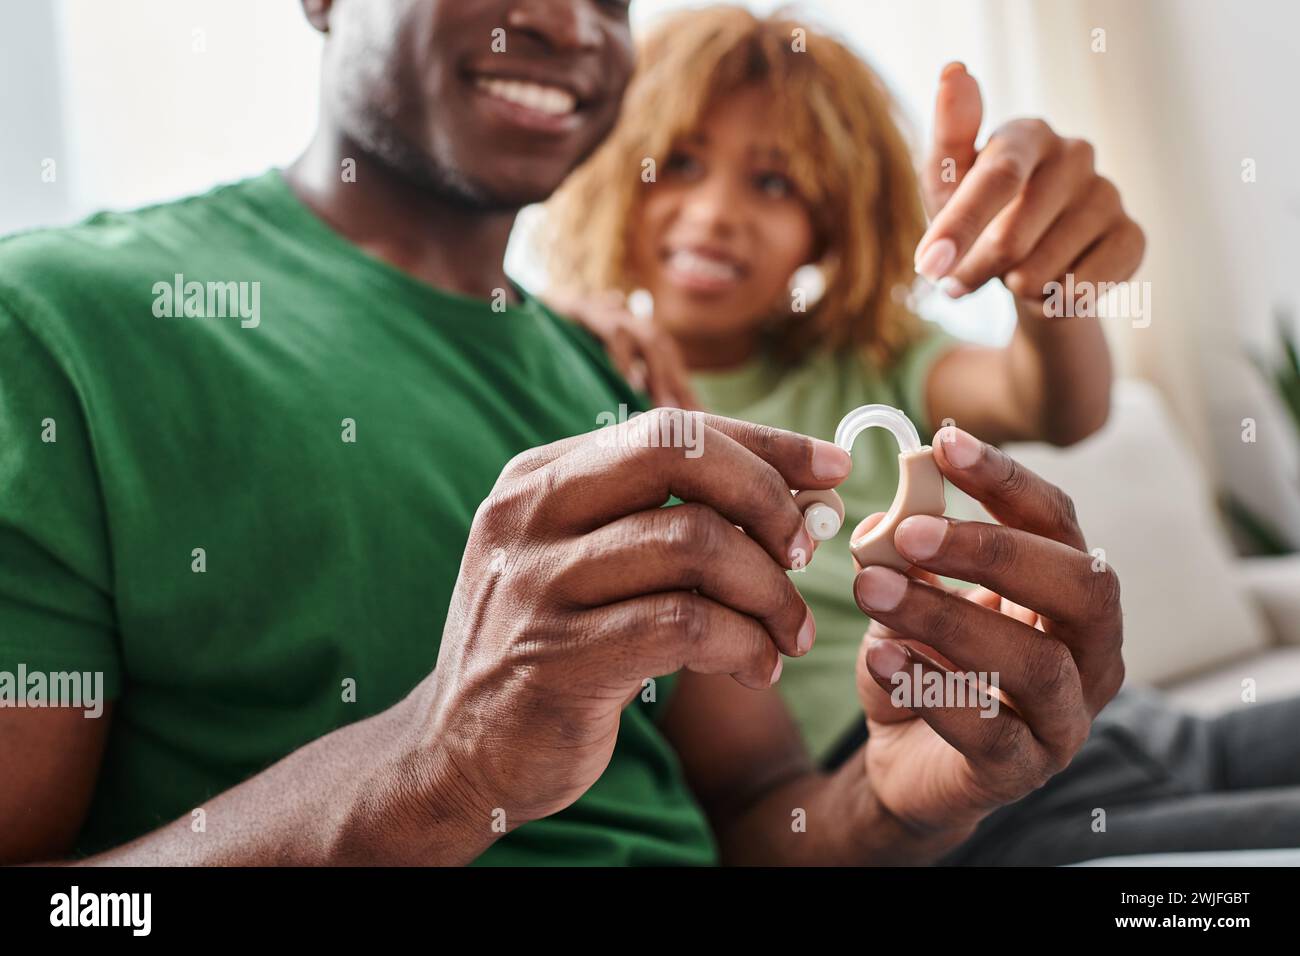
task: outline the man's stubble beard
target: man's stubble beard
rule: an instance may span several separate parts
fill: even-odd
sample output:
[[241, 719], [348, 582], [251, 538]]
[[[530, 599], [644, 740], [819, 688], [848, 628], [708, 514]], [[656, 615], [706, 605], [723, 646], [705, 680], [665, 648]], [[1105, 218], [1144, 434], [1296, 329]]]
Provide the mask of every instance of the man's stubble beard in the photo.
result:
[[[524, 203], [496, 195], [468, 175], [451, 158], [448, 144], [434, 143], [431, 154], [411, 143], [400, 131], [399, 117], [412, 94], [422, 88], [418, 77], [409, 75], [406, 66], [398, 59], [396, 69], [386, 69], [395, 62], [390, 51], [390, 40], [379, 25], [362, 20], [351, 31], [355, 41], [337, 52], [338, 60], [326, 74], [334, 78], [324, 102], [332, 105], [333, 120], [342, 133], [369, 159], [393, 172], [440, 203], [474, 213], [489, 214], [516, 212]], [[355, 14], [365, 18], [367, 8], [363, 7]]]
[[341, 122], [348, 135], [368, 157], [444, 205], [470, 212], [485, 214], [515, 212], [527, 203], [494, 194], [463, 171], [449, 156], [435, 154], [448, 151], [436, 147], [432, 156], [410, 143], [395, 126], [374, 110], [362, 110], [350, 116], [340, 116]]

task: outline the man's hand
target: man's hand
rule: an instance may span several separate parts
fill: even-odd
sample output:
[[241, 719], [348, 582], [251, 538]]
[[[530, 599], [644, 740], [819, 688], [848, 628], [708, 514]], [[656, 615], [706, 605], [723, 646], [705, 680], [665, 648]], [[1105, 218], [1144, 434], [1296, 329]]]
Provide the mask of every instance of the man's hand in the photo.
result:
[[936, 102], [934, 144], [922, 170], [923, 198], [932, 223], [916, 249], [917, 271], [956, 297], [972, 292], [997, 276], [1016, 297], [1021, 308], [1040, 309], [1046, 285], [1072, 272], [1076, 284], [1127, 281], [1141, 261], [1146, 242], [1141, 228], [1124, 212], [1116, 185], [1095, 171], [1093, 147], [1085, 140], [1061, 138], [1041, 119], [1012, 120], [994, 132], [982, 150], [974, 146], [983, 117], [979, 85], [960, 63], [951, 63], [942, 73]]
[[[1092, 719], [1119, 689], [1124, 675], [1119, 587], [1115, 572], [1089, 555], [1069, 497], [994, 448], [951, 426], [936, 436], [934, 458], [949, 481], [982, 503], [1002, 525], [919, 516], [906, 519], [895, 532], [895, 546], [918, 570], [910, 577], [880, 566], [861, 570], [854, 584], [859, 606], [874, 619], [858, 659], [858, 689], [870, 726], [865, 752], [867, 779], [881, 805], [913, 832], [927, 836], [968, 831], [988, 812], [1028, 794], [1066, 766], [1089, 734]], [[977, 705], [894, 707], [894, 674], [904, 674], [919, 695], [913, 672], [917, 665], [924, 674], [997, 672], [1001, 703], [994, 717], [983, 717]], [[938, 583], [937, 574], [982, 585], [975, 590], [953, 591]]]
[[[622, 710], [639, 694], [646, 679], [679, 670], [731, 676], [748, 688], [768, 688], [779, 678], [781, 655], [805, 655], [815, 638], [811, 613], [785, 572], [807, 561], [814, 548], [789, 489], [831, 488], [848, 474], [852, 461], [828, 441], [691, 412], [702, 443], [696, 458], [675, 447], [648, 447], [647, 437], [682, 433], [686, 412], [659, 409], [621, 425], [526, 452], [511, 462], [476, 515], [446, 623], [436, 670], [414, 694], [427, 715], [421, 735], [442, 779], [453, 779], [462, 821], [488, 832], [499, 807], [509, 828], [556, 812], [571, 804], [597, 780], [611, 759]], [[661, 508], [671, 494], [686, 503]]]
[[[213, 831], [196, 840], [188, 816], [83, 862], [111, 865], [456, 864], [471, 862], [507, 829], [566, 808], [598, 779], [612, 755], [621, 713], [650, 678], [683, 669], [701, 674], [729, 675], [748, 688], [769, 688], [779, 677], [781, 655], [807, 654], [815, 637], [811, 614], [784, 571], [807, 562], [814, 548], [790, 489], [829, 489], [848, 476], [852, 460], [834, 444], [774, 429], [673, 409], [651, 412], [620, 425], [527, 451], [510, 462], [475, 517], [447, 617], [436, 670], [396, 705], [309, 743], [274, 765], [204, 804]], [[21, 862], [62, 852], [89, 798], [93, 774], [67, 799], [51, 797], [56, 819], [30, 840], [0, 841], [0, 858]], [[20, 736], [9, 761], [27, 777], [11, 816], [51, 788], [69, 784], [56, 759], [33, 765], [23, 754], [61, 730], [29, 719], [9, 722]], [[104, 736], [81, 733], [81, 742], [60, 742], [65, 755], [97, 760]], [[691, 439], [687, 447], [673, 447], [672, 437]], [[686, 504], [661, 508], [671, 495]]]

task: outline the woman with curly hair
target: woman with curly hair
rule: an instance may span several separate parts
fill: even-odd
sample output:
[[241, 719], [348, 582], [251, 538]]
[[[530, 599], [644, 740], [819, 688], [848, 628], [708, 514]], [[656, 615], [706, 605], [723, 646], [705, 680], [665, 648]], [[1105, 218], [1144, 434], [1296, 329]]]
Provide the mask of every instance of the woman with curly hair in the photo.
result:
[[[1142, 232], [1123, 210], [1116, 187], [1095, 172], [1088, 143], [1060, 138], [1038, 119], [1008, 123], [977, 150], [982, 107], [978, 85], [960, 64], [950, 64], [940, 77], [934, 146], [918, 176], [887, 87], [864, 61], [836, 39], [780, 12], [764, 19], [735, 6], [680, 13], [662, 22], [641, 46], [639, 64], [614, 133], [550, 202], [545, 230], [551, 272], [565, 283], [553, 302], [597, 332], [623, 371], [662, 405], [701, 405], [708, 411], [830, 438], [844, 412], [868, 402], [901, 406], [926, 436], [947, 419], [991, 442], [1026, 438], [1071, 443], [1099, 428], [1108, 414], [1111, 367], [1102, 328], [1094, 317], [1052, 318], [1045, 313], [1046, 286], [1070, 272], [1079, 284], [1127, 280], [1144, 251]], [[788, 662], [780, 686], [812, 754], [825, 758], [860, 714], [853, 684], [864, 621], [853, 595], [854, 567], [842, 532], [796, 580], [817, 621], [817, 652]], [[1014, 295], [1018, 324], [1004, 348], [977, 347], [949, 338], [911, 312], [909, 292], [918, 271], [957, 298], [998, 277]], [[897, 482], [897, 451], [888, 435], [873, 429], [857, 441], [854, 474], [839, 489], [851, 516], [886, 510]], [[649, 293], [654, 318], [635, 318], [621, 303], [634, 292]]]

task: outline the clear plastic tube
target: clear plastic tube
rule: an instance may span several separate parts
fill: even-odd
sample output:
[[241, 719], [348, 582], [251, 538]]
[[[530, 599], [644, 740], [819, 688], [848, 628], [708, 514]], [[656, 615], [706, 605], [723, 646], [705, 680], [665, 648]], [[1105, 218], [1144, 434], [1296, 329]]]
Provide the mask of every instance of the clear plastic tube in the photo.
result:
[[884, 404], [873, 404], [859, 407], [846, 415], [837, 428], [834, 440], [837, 445], [850, 454], [855, 440], [866, 428], [877, 427], [884, 428], [891, 432], [898, 444], [900, 453], [911, 453], [919, 451], [923, 448], [917, 428], [901, 410]]

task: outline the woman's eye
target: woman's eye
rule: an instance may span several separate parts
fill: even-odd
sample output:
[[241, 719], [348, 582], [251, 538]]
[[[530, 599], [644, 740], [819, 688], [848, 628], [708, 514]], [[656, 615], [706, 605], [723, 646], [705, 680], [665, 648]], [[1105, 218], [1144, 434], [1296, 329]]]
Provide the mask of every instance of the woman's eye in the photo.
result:
[[763, 173], [756, 176], [755, 184], [760, 192], [772, 198], [787, 198], [793, 195], [795, 191], [792, 183], [787, 176], [777, 173]]
[[679, 177], [688, 178], [697, 175], [700, 170], [700, 165], [691, 155], [678, 151], [669, 154], [664, 164], [666, 172]]

